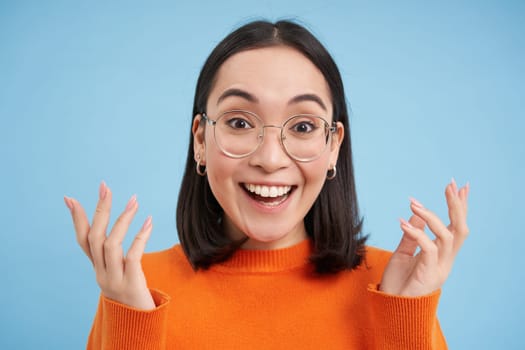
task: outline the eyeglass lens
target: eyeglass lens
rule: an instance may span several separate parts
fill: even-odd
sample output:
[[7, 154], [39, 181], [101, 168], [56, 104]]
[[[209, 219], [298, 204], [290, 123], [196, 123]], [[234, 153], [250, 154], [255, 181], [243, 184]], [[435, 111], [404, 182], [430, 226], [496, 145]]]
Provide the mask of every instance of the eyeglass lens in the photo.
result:
[[[254, 152], [263, 141], [265, 129], [272, 126], [265, 126], [262, 122], [255, 114], [244, 111], [231, 111], [223, 114], [217, 119], [215, 127], [215, 138], [218, 145], [225, 154], [234, 157], [244, 157]], [[281, 140], [286, 152], [293, 158], [300, 161], [308, 161], [317, 158], [324, 150], [327, 144], [328, 138], [328, 125], [322, 118], [310, 115], [299, 115], [289, 118], [281, 128]]]

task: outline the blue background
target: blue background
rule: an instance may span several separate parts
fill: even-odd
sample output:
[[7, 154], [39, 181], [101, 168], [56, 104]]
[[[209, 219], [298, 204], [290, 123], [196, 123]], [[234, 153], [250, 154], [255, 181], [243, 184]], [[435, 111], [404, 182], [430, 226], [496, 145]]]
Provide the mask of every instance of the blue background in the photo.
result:
[[525, 62], [525, 1], [317, 1], [247, 0], [239, 1], [144, 2], [48, 1], [0, 1], [1, 230], [0, 349], [83, 349], [97, 305], [98, 289], [90, 263], [77, 245], [71, 220], [62, 198], [65, 194], [79, 199], [91, 214], [95, 207], [99, 182], [104, 179], [114, 192], [114, 216], [123, 209], [129, 197], [136, 192], [141, 208], [130, 232], [135, 234], [148, 214], [152, 214], [155, 227], [147, 251], [163, 249], [176, 243], [175, 210], [189, 134], [193, 94], [198, 72], [211, 49], [231, 30], [253, 18], [298, 18], [329, 48], [341, 70], [352, 110], [351, 123], [359, 200], [371, 244], [393, 250], [400, 237], [398, 217], [409, 217], [408, 197], [412, 195], [446, 219], [443, 189], [453, 175], [459, 183], [471, 182], [470, 218], [471, 233], [444, 288], [439, 309], [440, 319], [451, 349], [524, 349], [523, 254], [523, 218]]

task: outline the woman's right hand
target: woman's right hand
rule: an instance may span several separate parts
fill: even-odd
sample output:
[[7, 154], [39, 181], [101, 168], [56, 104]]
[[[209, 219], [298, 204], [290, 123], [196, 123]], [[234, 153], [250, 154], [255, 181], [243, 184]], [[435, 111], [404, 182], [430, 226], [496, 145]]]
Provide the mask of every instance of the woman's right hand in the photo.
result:
[[133, 242], [125, 257], [123, 252], [122, 243], [130, 224], [138, 209], [138, 204], [135, 196], [131, 197], [124, 211], [117, 220], [107, 237], [106, 233], [110, 217], [112, 193], [103, 181], [99, 189], [99, 200], [91, 226], [84, 210], [78, 201], [72, 198], [64, 197], [64, 201], [71, 212], [78, 242], [81, 247], [93, 264], [97, 282], [104, 296], [117, 302], [142, 310], [150, 310], [155, 308], [155, 304], [148, 288], [141, 264], [141, 259], [148, 239], [152, 230], [151, 217], [148, 217]]

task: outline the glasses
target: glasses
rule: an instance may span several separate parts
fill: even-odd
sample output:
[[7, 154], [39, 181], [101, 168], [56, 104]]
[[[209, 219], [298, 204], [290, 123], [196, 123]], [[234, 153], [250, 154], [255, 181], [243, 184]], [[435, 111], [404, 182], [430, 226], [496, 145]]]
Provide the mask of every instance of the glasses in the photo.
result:
[[336, 131], [335, 121], [331, 127], [322, 117], [306, 114], [295, 115], [286, 120], [282, 126], [272, 125], [265, 125], [261, 119], [254, 113], [242, 110], [231, 110], [223, 113], [215, 120], [209, 118], [205, 113], [201, 113], [207, 123], [214, 127], [214, 136], [216, 144], [224, 154], [232, 158], [241, 158], [249, 156], [256, 151], [263, 141], [265, 128], [280, 128], [280, 142], [287, 155], [297, 161], [304, 162], [312, 161], [320, 157], [329, 143], [330, 135]]

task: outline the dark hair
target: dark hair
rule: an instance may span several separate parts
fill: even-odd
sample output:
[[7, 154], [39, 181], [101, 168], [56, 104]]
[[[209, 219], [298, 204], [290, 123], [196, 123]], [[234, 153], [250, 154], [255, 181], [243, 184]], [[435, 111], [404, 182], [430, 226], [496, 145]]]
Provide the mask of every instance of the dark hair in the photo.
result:
[[[362, 220], [359, 215], [355, 186], [348, 116], [343, 85], [339, 71], [331, 56], [319, 41], [304, 27], [288, 21], [280, 21], [273, 23], [262, 21], [256, 21], [247, 24], [232, 32], [217, 45], [204, 64], [197, 82], [192, 116], [205, 112], [208, 98], [214, 84], [218, 70], [227, 59], [238, 52], [259, 48], [282, 45], [293, 48], [305, 55], [322, 73], [330, 88], [333, 107], [333, 120], [341, 122], [344, 126], [344, 137], [339, 154], [336, 179], [326, 181], [318, 197], [304, 219], [306, 231], [314, 244], [314, 251], [310, 259], [318, 274], [333, 273], [346, 269], [352, 269], [359, 265], [365, 253], [364, 246], [367, 237], [361, 236]], [[223, 210], [212, 193], [206, 176], [201, 176], [196, 173], [193, 150], [193, 136], [191, 132], [185, 171], [180, 190], [177, 209], [177, 227], [180, 241], [183, 249], [194, 269], [207, 268], [211, 265], [228, 259], [245, 240], [233, 241], [225, 233], [221, 225]]]

